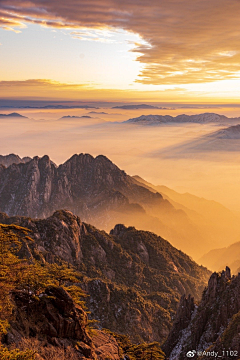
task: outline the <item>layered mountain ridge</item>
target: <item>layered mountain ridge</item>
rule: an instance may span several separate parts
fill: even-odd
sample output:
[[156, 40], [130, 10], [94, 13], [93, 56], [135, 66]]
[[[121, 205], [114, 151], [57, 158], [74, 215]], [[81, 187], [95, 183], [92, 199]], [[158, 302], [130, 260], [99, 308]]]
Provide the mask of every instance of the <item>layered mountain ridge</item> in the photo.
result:
[[189, 257], [175, 248], [167, 241], [153, 233], [137, 230], [133, 227], [127, 227], [118, 224], [109, 234], [81, 221], [80, 218], [67, 211], [57, 211], [49, 218], [40, 220], [23, 217], [9, 217], [5, 214], [0, 213], [0, 224], [14, 224], [31, 230], [32, 243], [24, 244], [19, 254], [23, 258], [36, 259], [42, 262], [58, 263], [63, 261], [72, 265], [82, 273], [81, 287], [90, 295], [87, 302], [93, 318], [99, 321], [100, 326], [119, 333], [128, 334], [135, 341], [162, 341], [168, 334], [177, 305], [181, 295], [189, 293], [196, 298], [200, 297], [210, 273], [206, 268], [198, 265]]
[[[197, 232], [195, 225], [191, 224], [187, 216], [183, 211], [175, 209], [168, 201], [163, 199], [161, 194], [147, 189], [120, 169], [105, 156], [100, 155], [95, 158], [88, 154], [74, 155], [62, 165], [56, 166], [48, 156], [36, 157], [24, 164], [13, 164], [8, 167], [0, 166], [0, 175], [1, 179], [0, 190], [0, 211], [5, 212], [9, 215], [16, 215], [29, 216], [35, 218], [48, 216], [57, 209], [65, 208], [80, 216], [84, 220], [109, 231], [117, 223], [123, 223], [127, 225], [133, 225], [143, 229], [153, 231], [171, 239], [179, 239], [179, 241], [187, 235], [193, 237]], [[177, 224], [184, 224], [188, 225], [183, 229]]]
[[[76, 154], [64, 163], [58, 166], [52, 162], [48, 156], [21, 159], [16, 156], [0, 157], [0, 175], [1, 179], [0, 190], [0, 211], [4, 212], [11, 216], [18, 215], [35, 218], [48, 217], [55, 211], [62, 208], [68, 209], [85, 221], [105, 230], [109, 231], [117, 223], [122, 223], [128, 226], [132, 225], [140, 229], [152, 231], [170, 240], [174, 246], [181, 249], [192, 256], [198, 258], [212, 248], [225, 245], [230, 237], [231, 231], [237, 233], [236, 227], [237, 221], [231, 212], [226, 209], [222, 211], [220, 206], [221, 217], [211, 218], [210, 222], [203, 217], [206, 210], [198, 212], [198, 206], [188, 207], [188, 202], [176, 201], [170, 196], [162, 196], [162, 191], [150, 184], [146, 184], [141, 178], [133, 178], [120, 169], [106, 157], [102, 155], [95, 157], [88, 154]], [[223, 218], [229, 219], [230, 225], [224, 228], [222, 221], [218, 220]], [[216, 209], [211, 213], [217, 213]]]
[[232, 269], [233, 274], [237, 274], [240, 270], [240, 241], [234, 243], [227, 247], [215, 249], [212, 250], [199, 259], [199, 263], [205, 266], [214, 271], [219, 271], [226, 266], [226, 265]]

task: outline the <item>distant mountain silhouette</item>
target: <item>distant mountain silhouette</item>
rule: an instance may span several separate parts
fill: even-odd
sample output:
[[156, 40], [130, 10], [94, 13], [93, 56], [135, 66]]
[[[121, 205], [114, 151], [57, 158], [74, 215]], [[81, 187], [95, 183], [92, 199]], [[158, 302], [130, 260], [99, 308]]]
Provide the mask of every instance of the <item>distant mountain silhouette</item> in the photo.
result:
[[229, 266], [234, 274], [238, 274], [239, 271], [240, 273], [240, 241], [234, 243], [227, 247], [214, 249], [210, 251], [204, 255], [199, 259], [199, 263], [202, 264], [210, 269], [214, 271], [219, 271], [223, 268], [227, 266]]
[[127, 110], [140, 109], [165, 109], [163, 108], [151, 105], [143, 104], [136, 104], [134, 105], [122, 105], [111, 107], [114, 109], [123, 109]]
[[28, 118], [18, 113], [13, 112], [15, 113], [5, 114], [0, 114], [0, 118], [6, 118], [10, 117], [19, 118]]
[[124, 121], [123, 123], [154, 126], [169, 123], [198, 123], [202, 124], [211, 123], [218, 123], [227, 124], [229, 121], [233, 123], [234, 122], [240, 121], [240, 118], [229, 118], [223, 115], [219, 115], [214, 113], [204, 113], [202, 114], [192, 115], [188, 115], [182, 114], [175, 117], [168, 115], [144, 115]]
[[89, 114], [106, 114], [106, 115], [109, 113], [104, 112], [90, 111]]
[[[137, 176], [132, 177], [151, 191], [162, 193], [163, 198], [169, 201], [173, 205], [175, 209], [184, 211], [192, 223], [198, 224], [199, 229], [205, 234], [204, 239], [212, 239], [211, 242], [213, 248], [215, 243], [218, 246], [225, 246], [231, 244], [232, 239], [240, 238], [239, 217], [230, 210], [218, 202], [193, 195], [189, 193], [180, 193], [162, 185], [154, 185]], [[220, 263], [218, 267], [211, 266], [214, 262], [214, 257], [211, 262], [202, 261], [202, 257], [199, 261], [205, 266], [206, 266], [213, 270], [221, 269], [228, 265], [233, 267], [232, 263]], [[189, 249], [191, 248], [191, 243], [188, 243]]]
[[60, 118], [60, 120], [63, 119], [76, 119], [87, 118], [91, 118], [93, 117], [86, 115], [78, 116], [74, 116], [66, 115], [68, 116], [64, 116]]

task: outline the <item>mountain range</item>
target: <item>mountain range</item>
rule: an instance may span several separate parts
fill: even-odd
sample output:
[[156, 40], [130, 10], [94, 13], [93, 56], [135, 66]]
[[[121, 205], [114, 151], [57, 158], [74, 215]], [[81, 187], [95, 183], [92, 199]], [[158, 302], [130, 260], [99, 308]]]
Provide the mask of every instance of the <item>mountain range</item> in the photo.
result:
[[151, 232], [139, 231], [133, 228], [118, 224], [108, 233], [99, 230], [91, 225], [83, 222], [69, 211], [62, 210], [56, 212], [48, 218], [42, 220], [16, 216], [10, 217], [0, 212], [0, 224], [12, 224], [26, 228], [30, 230], [31, 237], [34, 241], [29, 243], [23, 242], [23, 246], [18, 254], [21, 258], [30, 259], [35, 259], [41, 262], [58, 263], [64, 262], [73, 265], [82, 275], [80, 284], [89, 296], [86, 301], [92, 318], [99, 321], [100, 326], [122, 334], [127, 334], [135, 341], [162, 341], [167, 337], [180, 297], [187, 292], [199, 300], [210, 273], [206, 268], [198, 265], [189, 257], [175, 248], [167, 241]]
[[229, 118], [223, 115], [219, 115], [214, 113], [204, 113], [202, 114], [192, 115], [188, 115], [182, 114], [175, 117], [168, 115], [144, 115], [124, 121], [123, 123], [140, 125], [155, 126], [163, 124], [174, 123], [176, 124], [181, 123], [197, 123], [201, 124], [216, 123], [224, 124], [240, 122], [240, 118]]
[[17, 215], [28, 216], [34, 218], [50, 216], [55, 210], [65, 208], [77, 215], [83, 220], [108, 231], [117, 223], [123, 223], [127, 226], [134, 226], [139, 229], [152, 231], [171, 241], [173, 245], [189, 254], [197, 259], [205, 253], [215, 247], [230, 245], [231, 234], [235, 236], [239, 233], [237, 217], [224, 207], [217, 203], [205, 201], [195, 197], [195, 204], [190, 195], [176, 197], [176, 193], [167, 194], [167, 188], [156, 188], [150, 184], [146, 184], [141, 178], [131, 177], [121, 170], [107, 158], [101, 155], [95, 158], [88, 154], [74, 155], [64, 163], [58, 166], [52, 162], [48, 156], [36, 157], [25, 162], [20, 160], [16, 156], [16, 161], [4, 158], [0, 167], [1, 182], [0, 187], [0, 211], [4, 212], [11, 216]]
[[127, 110], [144, 109], [167, 109], [165, 108], [159, 107], [151, 105], [143, 104], [137, 104], [133, 105], [122, 105], [111, 107], [114, 109], [122, 109]]

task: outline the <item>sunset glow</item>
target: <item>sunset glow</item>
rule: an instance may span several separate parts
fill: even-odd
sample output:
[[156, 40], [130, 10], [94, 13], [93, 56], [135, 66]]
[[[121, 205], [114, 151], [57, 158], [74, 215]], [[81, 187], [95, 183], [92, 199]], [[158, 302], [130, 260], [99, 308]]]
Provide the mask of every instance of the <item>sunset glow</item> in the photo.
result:
[[239, 36], [240, 32], [239, 18], [240, 4], [237, 0], [203, 1], [152, 1], [150, 6], [141, 0], [135, 1], [91, 0], [78, 2], [71, 0], [66, 4], [63, 0], [47, 2], [40, 0], [31, 1], [3, 0], [0, 5], [0, 50], [1, 56], [0, 79], [0, 89], [1, 97], [8, 98], [48, 97], [56, 99], [102, 99], [107, 96], [109, 100], [140, 100], [144, 98], [149, 101], [188, 102], [239, 103], [240, 73]]

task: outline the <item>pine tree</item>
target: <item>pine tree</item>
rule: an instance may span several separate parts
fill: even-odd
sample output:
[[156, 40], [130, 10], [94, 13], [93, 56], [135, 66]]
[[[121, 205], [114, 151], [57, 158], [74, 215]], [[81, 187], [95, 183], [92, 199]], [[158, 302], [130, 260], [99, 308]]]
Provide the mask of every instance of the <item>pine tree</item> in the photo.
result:
[[7, 332], [8, 326], [8, 321], [11, 316], [13, 307], [10, 296], [10, 292], [12, 291], [15, 286], [19, 272], [19, 268], [22, 267], [23, 261], [18, 258], [16, 254], [20, 249], [24, 241], [30, 241], [30, 237], [28, 235], [30, 231], [28, 229], [14, 225], [6, 225], [0, 224], [0, 335]]

